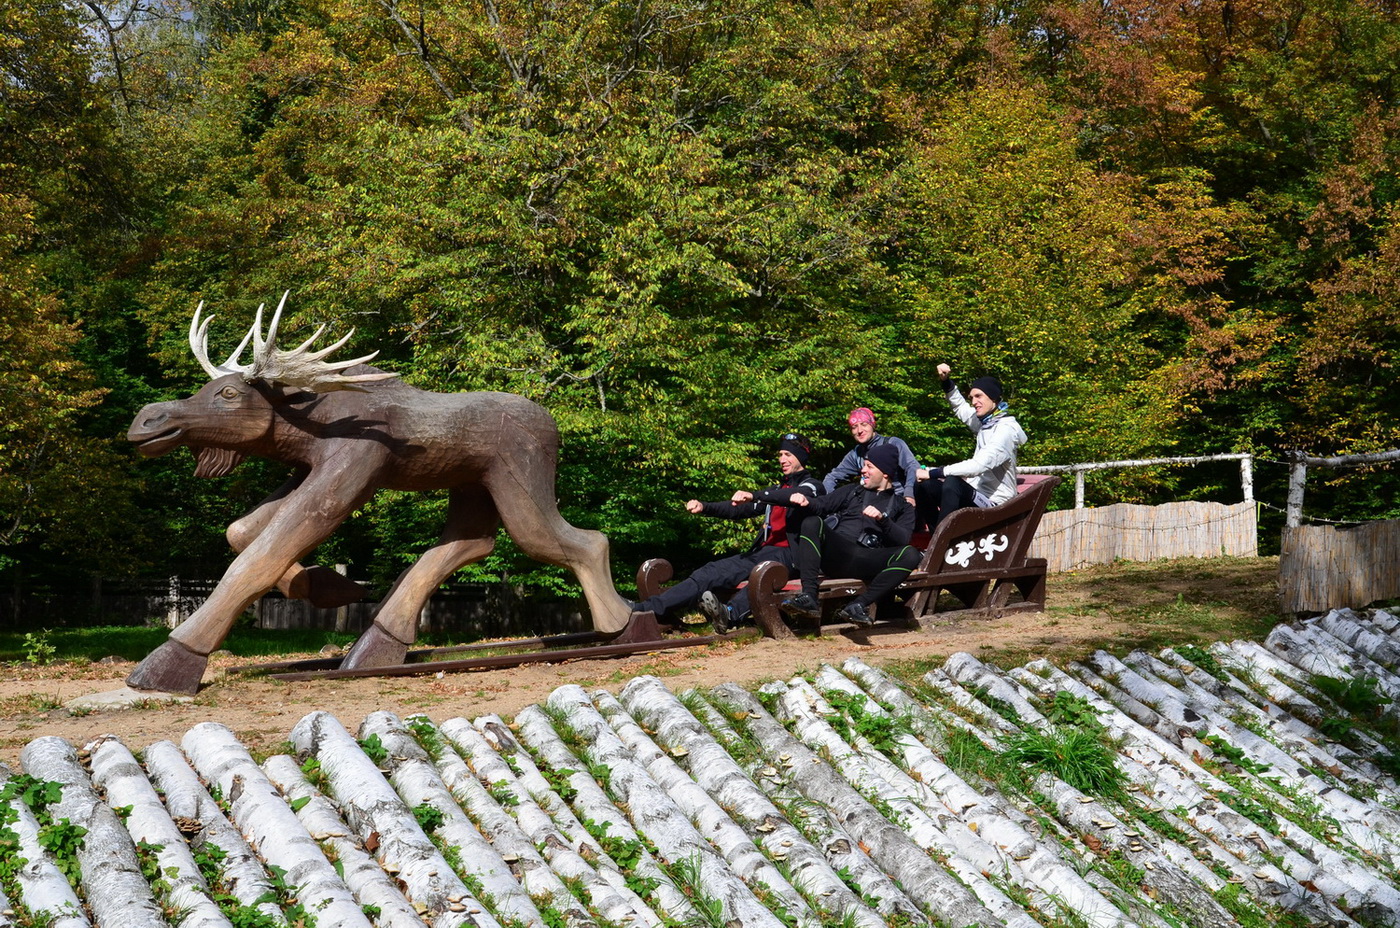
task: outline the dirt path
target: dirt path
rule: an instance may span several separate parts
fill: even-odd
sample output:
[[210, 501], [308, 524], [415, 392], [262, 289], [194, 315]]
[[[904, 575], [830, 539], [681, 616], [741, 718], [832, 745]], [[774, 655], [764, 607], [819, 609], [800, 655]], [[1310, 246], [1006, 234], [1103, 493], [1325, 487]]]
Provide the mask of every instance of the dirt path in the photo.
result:
[[615, 690], [636, 675], [654, 674], [674, 690], [732, 681], [747, 685], [787, 677], [856, 655], [874, 665], [934, 660], [962, 650], [1011, 666], [1039, 656], [1068, 659], [1101, 646], [1120, 654], [1136, 646], [1159, 647], [1167, 643], [1261, 636], [1276, 618], [1276, 562], [1275, 558], [1161, 562], [1153, 565], [1122, 565], [1051, 576], [1048, 611], [987, 620], [950, 622], [926, 631], [879, 629], [785, 642], [754, 638], [642, 656], [429, 677], [288, 683], [225, 674], [228, 667], [248, 662], [238, 657], [213, 662], [209, 683], [192, 703], [73, 716], [61, 705], [76, 696], [119, 688], [133, 665], [127, 662], [8, 669], [0, 686], [0, 761], [15, 766], [21, 747], [38, 737], [57, 734], [80, 746], [100, 734], [115, 734], [134, 751], [165, 738], [177, 741], [192, 726], [211, 719], [229, 726], [254, 752], [274, 750], [300, 718], [316, 709], [333, 712], [352, 732], [370, 712], [424, 713], [436, 720], [496, 713], [508, 718], [566, 682]]

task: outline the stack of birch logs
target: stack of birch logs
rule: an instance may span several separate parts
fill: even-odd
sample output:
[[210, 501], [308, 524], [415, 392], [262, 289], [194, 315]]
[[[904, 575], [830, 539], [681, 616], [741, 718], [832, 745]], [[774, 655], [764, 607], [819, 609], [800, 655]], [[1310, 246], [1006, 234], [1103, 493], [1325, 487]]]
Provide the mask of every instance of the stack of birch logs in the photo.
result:
[[[182, 738], [134, 750], [107, 736], [78, 749], [57, 737], [37, 738], [22, 751], [22, 774], [0, 769], [0, 925], [129, 928], [456, 928], [460, 926], [796, 928], [918, 926], [1400, 926], [1400, 673], [1400, 619], [1344, 611], [1275, 629], [1267, 640], [1093, 657], [1061, 668], [1042, 661], [1005, 671], [961, 653], [911, 684], [855, 659], [752, 692], [731, 684], [674, 695], [653, 677], [635, 678], [616, 695], [566, 685], [513, 719], [369, 716], [354, 735], [328, 713], [309, 714], [290, 733], [289, 752], [257, 761], [225, 726], [204, 722]], [[1086, 718], [1111, 775], [1097, 791], [1074, 786], [1064, 768], [1007, 750], [1065, 727], [1066, 706]]]

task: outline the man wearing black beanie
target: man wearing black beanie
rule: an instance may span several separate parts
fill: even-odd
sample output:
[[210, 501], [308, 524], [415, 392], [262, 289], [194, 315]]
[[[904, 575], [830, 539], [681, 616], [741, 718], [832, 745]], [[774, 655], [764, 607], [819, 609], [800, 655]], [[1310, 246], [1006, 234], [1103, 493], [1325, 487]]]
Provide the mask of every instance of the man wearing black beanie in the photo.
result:
[[976, 435], [974, 456], [958, 463], [920, 470], [916, 493], [920, 511], [927, 514], [930, 529], [951, 512], [969, 506], [989, 507], [1008, 501], [1017, 493], [1017, 451], [1027, 440], [1026, 434], [1009, 410], [1000, 381], [990, 376], [977, 377], [968, 386], [968, 398], [964, 398], [950, 378], [951, 367], [940, 363], [937, 368], [942, 388], [955, 414]]
[[920, 562], [921, 552], [910, 545], [915, 519], [915, 509], [894, 489], [893, 476], [900, 472], [900, 452], [889, 443], [869, 447], [862, 468], [862, 482], [843, 485], [822, 499], [808, 500], [794, 493], [791, 501], [806, 508], [796, 560], [802, 591], [780, 605], [789, 614], [813, 617], [820, 616], [819, 592], [820, 575], [865, 579], [867, 588], [839, 611], [836, 617], [865, 627], [874, 623], [866, 608], [892, 592]]
[[750, 549], [745, 553], [709, 562], [658, 595], [635, 605], [634, 612], [650, 611], [660, 617], [673, 610], [699, 603], [701, 610], [712, 623], [716, 632], [722, 634], [732, 625], [745, 619], [749, 612], [747, 589], [739, 590], [728, 603], [722, 602], [715, 591], [729, 591], [746, 579], [754, 566], [764, 561], [780, 561], [791, 571], [796, 567], [794, 556], [803, 511], [788, 502], [794, 491], [810, 497], [821, 497], [825, 492], [819, 477], [805, 469], [812, 446], [802, 435], [787, 432], [780, 439], [777, 457], [782, 479], [777, 485], [755, 491], [737, 490], [728, 501], [707, 502], [691, 499], [685, 504], [688, 512], [726, 519], [742, 519], [764, 515], [764, 521]]

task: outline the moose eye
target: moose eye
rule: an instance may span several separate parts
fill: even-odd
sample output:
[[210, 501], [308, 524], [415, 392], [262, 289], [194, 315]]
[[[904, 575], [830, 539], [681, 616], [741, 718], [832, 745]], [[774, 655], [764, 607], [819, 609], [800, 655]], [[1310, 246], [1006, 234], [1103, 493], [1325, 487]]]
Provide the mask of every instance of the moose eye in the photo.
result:
[[232, 386], [226, 386], [221, 390], [219, 395], [225, 399], [231, 400], [236, 398], [240, 395], [240, 391], [236, 388]]

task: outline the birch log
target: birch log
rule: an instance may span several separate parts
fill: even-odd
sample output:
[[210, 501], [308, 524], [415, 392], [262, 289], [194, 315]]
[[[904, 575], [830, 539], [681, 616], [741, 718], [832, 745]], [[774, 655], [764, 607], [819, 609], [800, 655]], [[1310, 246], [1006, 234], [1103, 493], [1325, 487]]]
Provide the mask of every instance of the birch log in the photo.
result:
[[114, 737], [105, 736], [87, 745], [94, 786], [105, 792], [108, 805], [114, 809], [127, 807], [125, 826], [132, 840], [151, 846], [164, 881], [169, 887], [165, 901], [180, 915], [175, 923], [178, 928], [232, 928], [232, 924], [210, 896], [209, 888], [194, 859], [183, 835], [172, 819], [141, 767], [126, 747]]
[[[1133, 785], [1154, 801], [1146, 810], [1166, 816], [1175, 827], [1202, 836], [1204, 850], [1260, 901], [1322, 921], [1348, 919], [1324, 897], [1307, 889], [1290, 872], [1292, 866], [1276, 867], [1264, 854], [1285, 858], [1285, 864], [1306, 868], [1307, 863], [1296, 851], [1215, 800], [1199, 786], [1219, 783], [1220, 790], [1230, 788], [1205, 772], [1175, 747], [1127, 717], [1085, 684], [1044, 661], [1036, 661], [1012, 673], [1025, 687], [1039, 693], [1042, 699], [1051, 699], [1057, 690], [1065, 690], [1086, 700], [1099, 714], [1099, 719], [1119, 745], [1119, 765]], [[1321, 881], [1337, 891], [1347, 884], [1319, 871], [1312, 885]], [[1184, 810], [1182, 817], [1165, 811], [1177, 808]], [[1186, 767], [1179, 766], [1174, 757], [1181, 757]], [[1198, 776], [1187, 776], [1186, 768], [1197, 772]]]
[[205, 722], [189, 730], [182, 739], [182, 748], [204, 780], [219, 787], [231, 810], [232, 819], [267, 866], [280, 868], [299, 899], [317, 899], [315, 914], [318, 928], [369, 928], [369, 923], [358, 903], [315, 842], [233, 732], [219, 723]]
[[116, 815], [100, 798], [92, 786], [71, 745], [61, 738], [50, 736], [31, 741], [20, 754], [24, 771], [37, 779], [61, 783], [62, 791], [60, 801], [48, 807], [48, 813], [57, 824], [67, 820], [71, 825], [86, 829], [76, 855], [80, 867], [83, 896], [97, 925], [120, 925], [126, 928], [163, 928], [166, 924], [159, 905], [143, 876], [133, 843]]
[[143, 761], [154, 786], [163, 796], [167, 812], [182, 830], [192, 833], [191, 847], [206, 843], [222, 852], [218, 882], [221, 889], [243, 906], [254, 910], [273, 924], [286, 924], [281, 908], [270, 899], [276, 891], [261, 863], [240, 832], [225, 816], [187, 761], [179, 747], [170, 741], [160, 741], [143, 750]]
[[[856, 745], [882, 779], [931, 815], [949, 814], [1018, 867], [1033, 888], [1069, 907], [1073, 911], [1096, 926], [1118, 926], [1127, 924], [1119, 910], [1052, 849], [1053, 843], [1044, 843], [1014, 820], [1004, 800], [990, 801], [967, 784], [911, 734], [900, 734], [894, 739], [901, 759], [908, 769], [907, 773], [856, 732]], [[888, 717], [889, 713], [850, 680], [830, 666], [822, 666], [814, 681], [818, 688], [864, 699], [867, 714]], [[818, 713], [831, 707], [814, 706]]]
[[755, 697], [736, 685], [726, 683], [710, 691], [712, 699], [731, 715], [742, 715], [742, 724], [773, 764], [786, 754], [793, 764], [792, 784], [810, 800], [826, 805], [853, 836], [867, 848], [870, 855], [931, 915], [956, 925], [998, 926], [1004, 924], [965, 886], [934, 861], [910, 837], [875, 810], [869, 802], [767, 712]]
[[501, 879], [488, 889], [483, 879], [483, 892], [491, 892], [494, 909], [503, 917], [509, 915], [536, 925], [544, 922], [537, 904], [556, 908], [574, 923], [593, 924], [590, 918], [511, 819], [485, 789], [450, 746], [443, 745], [438, 761], [442, 766], [442, 774], [393, 713], [374, 712], [363, 721], [360, 731], [362, 739], [377, 735], [388, 754], [390, 779], [400, 796], [413, 808], [428, 804], [444, 816], [437, 835], [460, 850], [465, 867], [467, 858], [488, 854], [502, 861], [496, 873]]
[[767, 897], [765, 904], [808, 928], [817, 928], [819, 921], [805, 900], [730, 814], [651, 740], [614, 697], [604, 690], [593, 693], [594, 704], [635, 759], [667, 793], [700, 833], [719, 849], [734, 870], [750, 886], [763, 885]]
[[1041, 775], [1035, 782], [1036, 789], [1049, 799], [1058, 815], [1083, 835], [1093, 835], [1109, 853], [1115, 851], [1142, 872], [1142, 883], [1186, 915], [1194, 928], [1230, 928], [1236, 924], [1234, 917], [1215, 900], [1213, 892], [1225, 887], [1225, 881], [1195, 858], [1189, 849], [1175, 842], [1145, 836], [1129, 823], [1120, 820], [1110, 808], [1050, 775]]
[[[419, 825], [408, 806], [337, 719], [324, 711], [307, 714], [291, 731], [291, 741], [300, 754], [317, 758], [329, 794], [362, 841], [373, 847], [381, 866], [402, 882], [406, 897], [437, 926], [475, 925], [481, 928], [500, 928], [494, 916], [486, 910], [486, 901], [475, 898]], [[463, 864], [472, 863], [473, 846], [462, 847]], [[512, 879], [508, 880], [517, 895], [523, 895]]]
[[[820, 752], [845, 780], [867, 799], [893, 808], [903, 832], [919, 847], [943, 860], [945, 865], [992, 912], [1006, 924], [1029, 927], [1034, 920], [986, 876], [993, 872], [1020, 886], [1028, 883], [1018, 863], [943, 810], [932, 815], [880, 774], [880, 757], [868, 756], [851, 746], [831, 726], [825, 717], [835, 713], [804, 681], [794, 680], [794, 685], [770, 684], [767, 691], [779, 693], [776, 716], [790, 724], [798, 740]], [[1052, 900], [1040, 891], [1036, 902], [1048, 906]]]
[[[607, 771], [608, 786], [627, 812], [634, 826], [652, 841], [662, 857], [673, 864], [691, 861], [699, 873], [696, 888], [721, 905], [725, 919], [736, 919], [747, 928], [778, 928], [783, 923], [757, 899], [727, 860], [710, 845], [664, 790], [647, 773], [578, 686], [570, 685], [553, 690], [547, 704], [565, 717], [568, 726], [584, 741], [586, 758]], [[751, 856], [762, 857], [755, 850]]]
[[860, 842], [851, 835], [825, 806], [810, 801], [791, 784], [790, 777], [765, 777], [765, 773], [794, 765], [792, 757], [779, 755], [776, 765], [770, 765], [760, 751], [756, 750], [748, 739], [733, 728], [723, 714], [698, 691], [691, 690], [691, 710], [717, 741], [745, 759], [740, 762], [748, 777], [778, 805], [784, 815], [818, 843], [829, 865], [858, 891], [858, 898], [888, 921], [902, 919], [911, 925], [923, 925], [928, 922], [924, 913], [904, 892], [861, 848]]
[[261, 765], [268, 778], [288, 800], [297, 817], [313, 839], [332, 852], [347, 886], [363, 906], [372, 906], [379, 911], [372, 919], [378, 928], [425, 928], [424, 922], [390, 876], [364, 847], [349, 825], [343, 821], [334, 805], [311, 784], [295, 759], [287, 755], [273, 755]]
[[[491, 745], [480, 731], [464, 719], [451, 719], [450, 747], [442, 747], [442, 756], [435, 761], [451, 787], [446, 769], [465, 763], [460, 769], [473, 771], [491, 794], [509, 797], [509, 807], [514, 824], [532, 850], [536, 848], [551, 870], [563, 880], [576, 881], [592, 909], [607, 923], [635, 922], [660, 928], [662, 922], [642, 899], [627, 887], [615, 868], [596, 868], [576, 850], [498, 752]], [[444, 723], [443, 734], [450, 725]]]
[[849, 913], [854, 924], [868, 928], [884, 928], [884, 919], [850, 891], [826, 860], [824, 853], [793, 825], [685, 706], [655, 677], [644, 676], [632, 679], [620, 694], [621, 701], [639, 721], [652, 730], [671, 755], [684, 764], [691, 777], [724, 809], [729, 811], [771, 858], [785, 860], [795, 885], [825, 911]]
[[[46, 924], [51, 928], [89, 928], [90, 923], [83, 911], [81, 903], [67, 879], [43, 850], [38, 839], [40, 825], [27, 805], [17, 796], [8, 802], [16, 820], [9, 826], [15, 837], [18, 852], [26, 861], [15, 875], [21, 902], [35, 920]], [[0, 788], [8, 782], [13, 773], [6, 767], [0, 764]]]
[[[642, 837], [586, 770], [587, 764], [575, 755], [561, 739], [547, 716], [538, 706], [529, 706], [515, 717], [519, 738], [559, 777], [564, 778], [574, 792], [573, 806], [608, 838], [620, 841], [636, 848], [638, 860], [635, 870], [640, 877], [655, 882], [657, 906], [668, 918], [678, 922], [693, 922], [701, 916], [646, 847]], [[482, 732], [489, 738], [495, 738], [502, 744], [508, 732], [488, 726]], [[607, 855], [599, 844], [599, 851]]]
[[[1294, 761], [1298, 760], [1341, 780], [1360, 780], [1359, 775], [1326, 750], [1288, 732], [1276, 730], [1272, 739], [1258, 735], [1235, 719], [1246, 714], [1261, 726], [1269, 724], [1267, 718], [1250, 714], [1246, 708], [1228, 703], [1181, 675], [1173, 676], [1173, 668], [1140, 651], [1128, 655], [1129, 665], [1149, 682], [1174, 693], [1218, 730], [1225, 732], [1232, 745], [1245, 751], [1250, 758], [1270, 766], [1269, 775], [1262, 777], [1264, 788], [1273, 788], [1275, 782], [1302, 794], [1309, 795], [1338, 822], [1350, 843], [1368, 852], [1390, 857], [1393, 864], [1400, 855], [1400, 816], [1383, 803], [1395, 798], [1382, 784], [1365, 784], [1376, 799], [1363, 800]], [[1281, 799], [1292, 800], [1286, 791]]]

